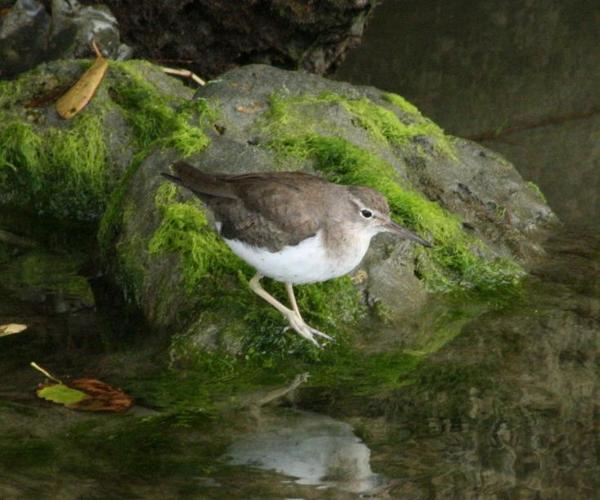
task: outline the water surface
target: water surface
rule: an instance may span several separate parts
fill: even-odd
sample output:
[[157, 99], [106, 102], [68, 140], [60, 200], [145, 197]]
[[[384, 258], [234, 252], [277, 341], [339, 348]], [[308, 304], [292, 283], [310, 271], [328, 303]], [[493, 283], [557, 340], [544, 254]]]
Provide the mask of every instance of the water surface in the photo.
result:
[[[152, 396], [138, 390], [152, 372], [159, 341], [121, 321], [119, 309], [109, 298], [116, 294], [88, 275], [82, 282], [85, 265], [61, 255], [62, 269], [54, 261], [33, 271], [32, 250], [23, 251], [2, 264], [0, 323], [23, 322], [31, 325], [26, 332], [0, 340], [0, 498], [360, 498], [593, 498], [600, 487], [600, 335], [600, 233], [594, 228], [562, 228], [546, 242], [547, 255], [533, 266], [521, 297], [501, 307], [490, 307], [464, 320], [448, 342], [399, 383], [366, 392], [350, 389], [364, 382], [357, 379], [335, 387], [306, 383], [295, 390], [292, 399], [279, 398], [260, 408], [248, 404], [222, 405], [217, 413], [191, 408], [175, 410], [161, 407]], [[107, 380], [138, 396], [138, 405], [129, 415], [95, 415], [71, 411], [37, 399], [33, 391], [41, 376], [27, 365], [33, 359], [62, 376], [92, 376]], [[387, 344], [374, 332], [372, 350]], [[90, 307], [90, 281], [94, 286], [96, 308]], [[461, 305], [446, 304], [448, 314]]]

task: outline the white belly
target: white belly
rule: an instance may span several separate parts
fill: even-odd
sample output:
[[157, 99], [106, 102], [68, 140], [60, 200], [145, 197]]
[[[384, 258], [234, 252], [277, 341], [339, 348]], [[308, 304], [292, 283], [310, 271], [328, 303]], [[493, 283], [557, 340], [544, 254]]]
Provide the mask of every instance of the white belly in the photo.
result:
[[275, 253], [263, 248], [253, 247], [239, 240], [223, 239], [234, 253], [255, 268], [260, 274], [278, 281], [299, 284], [324, 281], [346, 274], [354, 269], [361, 261], [368, 248], [370, 239], [365, 241], [357, 241], [344, 251], [344, 255], [339, 257], [333, 257], [325, 251], [322, 241], [322, 236], [320, 232], [294, 246], [287, 246]]

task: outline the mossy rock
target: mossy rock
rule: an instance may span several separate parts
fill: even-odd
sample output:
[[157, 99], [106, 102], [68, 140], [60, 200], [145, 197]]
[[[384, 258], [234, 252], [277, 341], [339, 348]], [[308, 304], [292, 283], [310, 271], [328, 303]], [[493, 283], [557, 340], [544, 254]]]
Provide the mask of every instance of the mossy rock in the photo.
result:
[[0, 81], [0, 207], [29, 211], [44, 216], [77, 221], [97, 221], [105, 211], [108, 199], [131, 164], [156, 144], [173, 145], [185, 154], [198, 150], [206, 144], [204, 134], [192, 121], [199, 101], [191, 102], [192, 91], [177, 81], [164, 75], [160, 69], [141, 61], [111, 62], [108, 72], [89, 105], [72, 120], [62, 120], [56, 113], [55, 102], [84, 72], [91, 61], [56, 61], [42, 65], [12, 81]]
[[[318, 173], [338, 183], [371, 185], [389, 197], [395, 219], [433, 241], [434, 250], [423, 250], [387, 235], [378, 237], [354, 277], [298, 288], [309, 322], [343, 340], [371, 305], [384, 316], [397, 319], [411, 317], [423, 307], [430, 293], [465, 292], [497, 298], [515, 292], [527, 261], [539, 253], [538, 240], [556, 219], [549, 208], [506, 160], [474, 143], [449, 136], [400, 97], [367, 87], [358, 87], [299, 72], [285, 71], [262, 65], [252, 65], [231, 71], [199, 90], [196, 95], [212, 112], [213, 128], [209, 130], [210, 144], [188, 160], [205, 171], [234, 173], [301, 169]], [[123, 216], [115, 247], [115, 272], [131, 301], [137, 303], [154, 327], [177, 333], [178, 344], [193, 349], [222, 348], [236, 352], [262, 352], [273, 349], [289, 353], [304, 349], [298, 336], [281, 334], [285, 324], [276, 312], [248, 291], [247, 282], [253, 271], [233, 255], [216, 236], [201, 203], [189, 193], [171, 185], [159, 176], [181, 154], [173, 149], [163, 149], [150, 155], [132, 174], [117, 203]], [[277, 284], [268, 285], [275, 293], [285, 297]]]

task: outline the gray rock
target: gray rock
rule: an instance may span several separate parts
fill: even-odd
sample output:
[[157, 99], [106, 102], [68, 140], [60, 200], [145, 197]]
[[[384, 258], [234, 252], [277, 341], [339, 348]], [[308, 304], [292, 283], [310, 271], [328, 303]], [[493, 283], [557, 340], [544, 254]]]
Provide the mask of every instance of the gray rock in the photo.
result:
[[120, 42], [120, 35], [116, 20], [108, 8], [104, 6], [82, 6], [75, 0], [52, 0], [50, 15], [42, 3], [35, 0], [18, 0], [7, 14], [0, 18], [0, 77], [11, 77], [34, 67], [39, 63], [57, 59], [82, 58], [92, 56], [91, 44], [94, 39], [106, 57], [120, 60], [129, 58], [132, 53], [130, 48]]
[[[378, 89], [331, 81], [311, 74], [283, 70], [261, 65], [251, 65], [230, 71], [197, 92], [196, 97], [205, 99], [216, 112], [215, 130], [210, 132], [211, 142], [207, 149], [187, 159], [205, 171], [236, 173], [301, 168], [311, 171], [316, 167], [312, 159], [282, 158], [269, 144], [277, 135], [269, 128], [271, 97], [276, 94], [283, 99], [306, 99], [308, 103], [302, 110], [308, 132], [325, 137], [342, 138], [361, 149], [377, 156], [393, 166], [401, 183], [410, 185], [463, 221], [464, 231], [482, 244], [471, 249], [483, 259], [510, 258], [524, 264], [541, 253], [538, 243], [549, 225], [556, 223], [555, 215], [508, 162], [496, 154], [472, 142], [440, 135], [442, 132], [414, 136], [404, 145], [395, 145], [375, 139], [336, 97], [327, 102], [317, 99], [325, 93], [350, 100], [365, 99], [393, 113], [405, 124], [430, 130], [433, 125], [416, 111], [394, 107]], [[143, 275], [134, 292], [136, 300], [154, 326], [180, 332], [188, 331], [190, 346], [205, 348], [231, 347], [238, 353], [241, 344], [230, 336], [232, 331], [246, 335], [244, 321], [231, 312], [228, 316], [211, 314], [193, 293], [186, 292], [182, 285], [186, 271], [181, 254], [171, 253], [152, 255], [148, 252], [149, 242], [160, 226], [162, 218], [157, 212], [154, 195], [163, 181], [159, 176], [178, 155], [172, 151], [156, 152], [146, 159], [134, 176], [124, 203], [126, 215], [117, 247], [133, 255]], [[398, 319], [416, 314], [426, 302], [428, 294], [417, 268], [413, 246], [386, 236], [379, 236], [354, 276], [369, 306], [380, 303], [391, 317]], [[176, 200], [201, 206], [188, 191], [179, 190]], [[203, 287], [212, 287], [210, 276], [198, 290], [198, 295], [204, 294]], [[232, 289], [244, 287], [232, 274]], [[131, 260], [124, 254], [122, 262]]]
[[137, 57], [165, 60], [175, 64], [185, 64], [204, 78], [211, 78], [239, 65], [253, 62], [323, 73], [338, 64], [348, 50], [359, 44], [368, 15], [377, 2], [373, 0], [342, 0], [315, 2], [300, 2], [284, 0], [239, 0], [235, 2], [228, 0], [185, 0], [145, 3], [142, 9], [137, 0], [101, 0], [101, 4], [109, 6], [119, 20], [124, 38], [135, 47]]

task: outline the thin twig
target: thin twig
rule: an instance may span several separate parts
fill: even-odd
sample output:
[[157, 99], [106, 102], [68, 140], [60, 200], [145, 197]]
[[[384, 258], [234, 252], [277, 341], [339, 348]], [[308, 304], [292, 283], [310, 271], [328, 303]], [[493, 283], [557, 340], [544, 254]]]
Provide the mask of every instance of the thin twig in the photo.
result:
[[48, 371], [41, 367], [36, 363], [32, 361], [30, 364], [33, 368], [39, 371], [47, 377], [52, 380], [60, 384], [64, 385], [62, 381], [48, 372]]
[[201, 78], [194, 73], [188, 70], [164, 67], [161, 67], [162, 71], [168, 74], [174, 75], [181, 76], [185, 78], [192, 79], [196, 83], [201, 86], [206, 85], [206, 81]]

